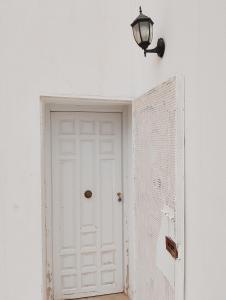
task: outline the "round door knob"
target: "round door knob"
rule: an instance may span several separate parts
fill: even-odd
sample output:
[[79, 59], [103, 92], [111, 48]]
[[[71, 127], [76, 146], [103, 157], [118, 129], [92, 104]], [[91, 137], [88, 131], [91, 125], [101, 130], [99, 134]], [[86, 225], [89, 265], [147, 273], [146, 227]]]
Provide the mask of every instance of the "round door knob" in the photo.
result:
[[92, 191], [88, 190], [84, 192], [84, 196], [89, 199], [90, 198], [92, 197]]

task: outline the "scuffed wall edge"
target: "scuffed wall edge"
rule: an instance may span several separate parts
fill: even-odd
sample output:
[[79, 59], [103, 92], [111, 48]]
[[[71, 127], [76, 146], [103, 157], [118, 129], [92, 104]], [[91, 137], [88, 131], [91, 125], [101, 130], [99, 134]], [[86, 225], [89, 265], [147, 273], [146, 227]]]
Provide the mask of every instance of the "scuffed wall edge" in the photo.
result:
[[176, 193], [179, 200], [176, 203], [176, 217], [177, 221], [176, 226], [176, 239], [179, 252], [179, 257], [176, 262], [175, 279], [175, 300], [184, 300], [185, 296], [185, 289], [184, 285], [185, 279], [185, 270], [184, 255], [185, 247], [185, 213], [184, 209], [185, 205], [185, 79], [183, 75], [178, 75], [175, 77], [176, 81], [176, 98], [177, 112], [176, 119], [177, 117], [176, 140], [176, 158], [177, 156], [176, 165]]

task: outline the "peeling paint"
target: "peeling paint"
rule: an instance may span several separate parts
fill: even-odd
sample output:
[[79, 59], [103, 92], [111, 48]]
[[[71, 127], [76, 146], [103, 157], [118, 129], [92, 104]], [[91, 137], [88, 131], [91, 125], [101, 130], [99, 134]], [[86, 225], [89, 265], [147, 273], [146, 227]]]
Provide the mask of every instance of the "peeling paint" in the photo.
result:
[[[177, 106], [176, 97], [176, 82], [174, 77], [167, 82], [160, 85], [140, 98], [134, 101], [133, 109], [134, 135], [134, 147], [133, 153], [134, 157], [135, 189], [135, 249], [134, 280], [136, 287], [136, 299], [175, 299], [175, 289], [171, 289], [171, 282], [157, 266], [157, 256], [155, 252], [163, 254], [160, 258], [161, 262], [165, 263], [162, 258], [165, 253], [165, 243], [158, 248], [156, 247], [158, 240], [162, 241], [166, 235], [174, 238], [175, 229], [171, 230], [168, 221], [163, 233], [161, 231], [161, 221], [163, 205], [174, 208], [176, 196], [176, 146], [177, 120], [176, 110]], [[175, 266], [174, 262], [169, 267], [174, 279]]]
[[48, 287], [46, 290], [47, 300], [53, 300], [53, 296], [51, 287]]
[[126, 275], [125, 290], [125, 294], [128, 295], [129, 285], [129, 266], [127, 263], [127, 271]]
[[[47, 300], [53, 300], [53, 296], [52, 281], [52, 272], [48, 271], [46, 275], [47, 286], [46, 290], [46, 294]], [[48, 268], [50, 267], [48, 263]]]
[[126, 241], [126, 261], [125, 259], [126, 263], [125, 270], [126, 270], [125, 279], [124, 288], [124, 292], [127, 296], [128, 295], [129, 289], [129, 265], [128, 260], [129, 262], [129, 256], [128, 241]]

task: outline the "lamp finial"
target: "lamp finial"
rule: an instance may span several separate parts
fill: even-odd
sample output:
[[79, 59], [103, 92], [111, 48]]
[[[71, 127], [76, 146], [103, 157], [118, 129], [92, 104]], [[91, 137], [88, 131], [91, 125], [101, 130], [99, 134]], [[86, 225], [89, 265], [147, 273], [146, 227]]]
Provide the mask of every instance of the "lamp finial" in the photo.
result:
[[139, 9], [140, 15], [142, 13], [142, 9], [140, 5]]

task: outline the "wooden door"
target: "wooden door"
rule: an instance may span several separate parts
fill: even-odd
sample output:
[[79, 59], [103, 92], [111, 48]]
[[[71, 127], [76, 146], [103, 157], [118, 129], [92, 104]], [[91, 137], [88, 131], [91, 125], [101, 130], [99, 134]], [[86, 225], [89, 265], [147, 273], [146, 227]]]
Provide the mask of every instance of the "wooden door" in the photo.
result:
[[73, 112], [51, 112], [52, 158], [52, 192], [53, 238], [53, 262], [54, 300], [69, 299], [106, 294], [121, 292], [123, 288], [123, 262], [122, 255], [123, 251], [122, 210], [122, 202], [118, 201], [117, 193], [122, 191], [122, 154], [121, 113]]

